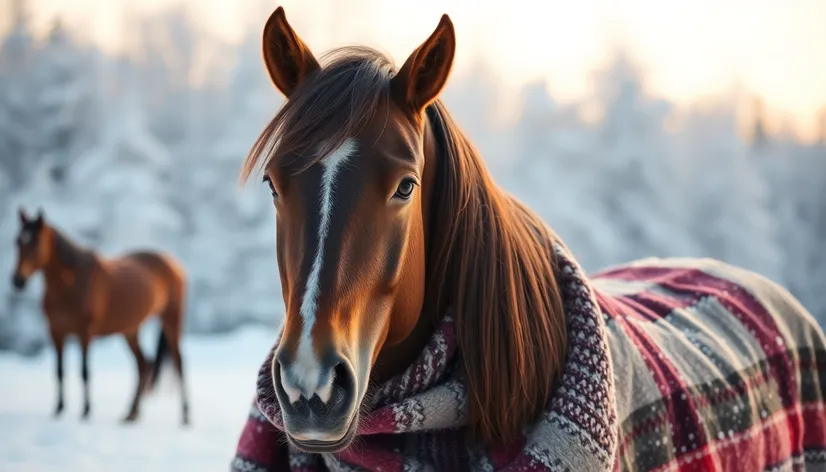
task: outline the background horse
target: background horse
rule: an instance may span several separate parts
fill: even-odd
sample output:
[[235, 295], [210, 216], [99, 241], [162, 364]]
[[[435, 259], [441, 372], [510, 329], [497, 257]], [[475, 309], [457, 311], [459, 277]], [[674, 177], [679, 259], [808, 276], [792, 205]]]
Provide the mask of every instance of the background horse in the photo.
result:
[[[242, 180], [260, 166], [273, 199], [277, 224], [276, 249], [287, 316], [279, 341], [260, 369], [256, 407], [240, 441], [235, 470], [302, 470], [331, 469], [442, 470], [529, 470], [610, 470], [616, 465], [629, 470], [696, 465], [702, 469], [755, 470], [801, 462], [826, 463], [808, 450], [826, 451], [823, 387], [826, 382], [826, 340], [811, 315], [785, 290], [752, 273], [706, 259], [641, 263], [614, 270], [595, 288], [558, 238], [539, 218], [493, 183], [478, 153], [437, 98], [447, 80], [455, 52], [455, 31], [447, 15], [396, 72], [387, 57], [367, 48], [343, 48], [319, 62], [290, 26], [280, 6], [263, 27], [263, 58], [273, 83], [289, 99], [257, 140], [245, 164]], [[282, 449], [285, 437], [295, 448]]]
[[[165, 356], [170, 355], [176, 368], [181, 387], [183, 423], [188, 424], [188, 402], [179, 343], [182, 328], [186, 281], [184, 269], [169, 256], [148, 252], [137, 252], [108, 260], [90, 250], [77, 246], [59, 231], [45, 222], [42, 211], [30, 220], [21, 208], [19, 214], [21, 227], [16, 240], [18, 259], [11, 283], [21, 291], [30, 276], [39, 270], [43, 271], [45, 283], [42, 306], [56, 354], [58, 397], [55, 416], [59, 416], [64, 408], [63, 381], [63, 346], [68, 335], [76, 335], [81, 347], [84, 394], [83, 418], [88, 418], [90, 411], [88, 354], [90, 342], [96, 337], [119, 333], [123, 335], [135, 358], [138, 375], [138, 383], [130, 409], [124, 421], [130, 422], [138, 419], [141, 396], [156, 384]], [[142, 323], [156, 312], [160, 314], [162, 325], [154, 366], [150, 366], [139, 346], [139, 330]]]

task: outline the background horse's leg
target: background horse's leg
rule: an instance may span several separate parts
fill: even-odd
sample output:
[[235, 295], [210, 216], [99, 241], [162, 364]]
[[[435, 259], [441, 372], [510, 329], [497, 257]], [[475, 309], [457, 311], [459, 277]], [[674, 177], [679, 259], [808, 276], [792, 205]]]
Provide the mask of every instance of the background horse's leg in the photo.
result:
[[189, 414], [188, 395], [184, 377], [184, 370], [179, 346], [180, 334], [180, 329], [176, 330], [169, 330], [170, 335], [168, 336], [170, 352], [178, 375], [182, 400], [182, 422], [185, 426], [189, 424]]
[[59, 417], [62, 413], [64, 409], [64, 385], [63, 381], [64, 377], [63, 360], [63, 354], [65, 337], [65, 333], [52, 330], [50, 332], [56, 356], [56, 368], [57, 388], [58, 392], [57, 403], [54, 413], [54, 417]]
[[139, 345], [138, 332], [130, 333], [123, 335], [136, 361], [136, 365], [138, 372], [138, 381], [135, 393], [130, 410], [124, 421], [129, 422], [136, 420], [139, 415], [140, 402], [146, 385], [148, 370], [148, 365]]
[[189, 415], [188, 396], [183, 371], [183, 365], [179, 347], [180, 327], [180, 321], [176, 318], [170, 318], [165, 315], [162, 319], [163, 324], [158, 343], [158, 349], [147, 386], [148, 390], [154, 389], [159, 379], [160, 370], [167, 356], [171, 356], [178, 375], [182, 398], [182, 422], [185, 426], [189, 424]]
[[83, 419], [88, 419], [90, 412], [89, 379], [88, 358], [88, 350], [92, 335], [88, 332], [80, 335], [81, 353], [82, 358], [81, 373], [83, 382], [84, 394], [84, 406], [82, 416]]
[[185, 281], [177, 274], [172, 285], [173, 289], [169, 300], [161, 315], [163, 333], [165, 333], [166, 341], [179, 378], [179, 385], [181, 393], [182, 421], [183, 425], [189, 425], [189, 409], [188, 394], [184, 374], [183, 364], [180, 349], [180, 341], [184, 314], [183, 305], [185, 293]]

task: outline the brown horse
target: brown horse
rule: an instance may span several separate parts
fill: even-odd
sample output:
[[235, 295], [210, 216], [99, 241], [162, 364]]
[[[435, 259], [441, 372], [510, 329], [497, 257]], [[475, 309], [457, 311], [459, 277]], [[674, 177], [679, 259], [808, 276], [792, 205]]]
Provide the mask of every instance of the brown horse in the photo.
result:
[[[138, 382], [130, 410], [123, 421], [132, 422], [138, 418], [142, 394], [156, 384], [162, 363], [167, 355], [171, 356], [179, 377], [182, 399], [183, 424], [188, 424], [188, 403], [179, 344], [183, 320], [183, 305], [185, 297], [185, 271], [170, 256], [147, 252], [135, 252], [118, 258], [106, 259], [88, 249], [79, 247], [59, 231], [45, 222], [42, 211], [34, 218], [28, 218], [22, 208], [19, 212], [21, 228], [16, 240], [18, 259], [12, 282], [15, 288], [22, 291], [28, 278], [38, 270], [42, 270], [46, 284], [42, 305], [56, 354], [58, 397], [55, 416], [59, 416], [64, 408], [63, 379], [63, 347], [68, 335], [75, 335], [80, 341], [84, 390], [83, 418], [88, 418], [90, 411], [88, 354], [90, 342], [96, 337], [122, 333], [135, 359], [138, 373]], [[160, 314], [162, 325], [154, 366], [150, 366], [140, 349], [138, 335], [141, 324], [156, 312]]]
[[323, 68], [288, 23], [281, 6], [270, 17], [263, 32], [263, 58], [273, 84], [289, 99], [257, 140], [245, 164], [242, 180], [261, 167], [275, 204], [277, 227], [277, 256], [286, 311], [285, 328], [273, 362], [273, 381], [289, 440], [304, 451], [337, 451], [348, 447], [356, 432], [359, 410], [369, 385], [391, 379], [415, 360], [448, 307], [455, 313], [458, 341], [468, 382], [469, 432], [484, 441], [498, 443], [518, 437], [523, 426], [538, 416], [550, 395], [552, 382], [560, 373], [566, 353], [566, 328], [552, 266], [551, 239], [539, 219], [494, 185], [471, 143], [465, 138], [437, 97], [448, 79], [454, 57], [455, 41], [453, 25], [446, 14], [430, 37], [414, 51], [395, 74], [390, 60], [370, 49], [357, 47], [336, 50]]
[[259, 369], [255, 406], [242, 433], [232, 470], [599, 470], [766, 470], [772, 468], [824, 469], [826, 457], [826, 337], [814, 318], [787, 290], [759, 275], [710, 259], [646, 259], [587, 277], [558, 237], [543, 222], [493, 182], [478, 153], [437, 98], [451, 70], [455, 46], [454, 29], [447, 15], [397, 71], [384, 55], [367, 48], [343, 48], [319, 62], [298, 37], [279, 6], [263, 28], [263, 58], [273, 83], [288, 99], [254, 145], [244, 167], [244, 180], [260, 165], [272, 195], [277, 223], [276, 250], [286, 312], [282, 335]]

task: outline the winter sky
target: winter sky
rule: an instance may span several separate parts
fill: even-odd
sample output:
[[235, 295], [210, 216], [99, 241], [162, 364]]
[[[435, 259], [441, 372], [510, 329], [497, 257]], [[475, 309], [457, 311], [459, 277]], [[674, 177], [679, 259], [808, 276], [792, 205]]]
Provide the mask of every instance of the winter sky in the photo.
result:
[[[589, 92], [591, 71], [618, 47], [627, 47], [645, 65], [651, 90], [679, 104], [708, 100], [735, 88], [761, 95], [768, 109], [786, 114], [804, 140], [813, 138], [818, 131], [819, 111], [826, 103], [826, 0], [511, 0], [503, 1], [447, 0], [391, 1], [367, 0], [203, 0], [191, 2], [192, 9], [207, 30], [227, 40], [238, 40], [246, 28], [260, 29], [268, 12], [281, 3], [286, 8], [288, 17], [313, 49], [320, 51], [343, 42], [365, 42], [389, 52], [398, 63], [436, 26], [440, 13], [450, 13], [457, 29], [459, 48], [457, 69], [467, 68], [478, 55], [493, 65], [507, 83], [516, 84], [535, 78], [545, 78], [555, 96], [576, 98]], [[118, 50], [122, 38], [121, 29], [129, 13], [166, 7], [182, 0], [29, 0], [37, 22], [43, 27], [54, 13], [61, 13], [70, 24], [79, 24], [107, 49]]]

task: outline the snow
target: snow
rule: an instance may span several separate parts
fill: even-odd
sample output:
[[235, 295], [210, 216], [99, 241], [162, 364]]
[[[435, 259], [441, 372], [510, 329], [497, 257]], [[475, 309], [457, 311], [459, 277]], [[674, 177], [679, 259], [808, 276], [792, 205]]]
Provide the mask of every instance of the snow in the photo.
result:
[[[92, 413], [88, 422], [81, 421], [82, 390], [79, 372], [79, 350], [73, 343], [66, 347], [65, 366], [66, 410], [58, 420], [52, 419], [56, 390], [53, 352], [49, 349], [30, 359], [11, 354], [0, 355], [0, 468], [4, 472], [95, 471], [110, 470], [144, 472], [225, 470], [231, 459], [254, 394], [257, 370], [275, 339], [275, 331], [246, 327], [223, 336], [188, 336], [183, 341], [183, 352], [190, 400], [191, 422], [189, 428], [180, 425], [180, 396], [171, 367], [162, 376], [158, 391], [143, 399], [140, 421], [124, 426], [119, 422], [125, 414], [132, 397], [135, 382], [134, 363], [123, 340], [118, 337], [103, 338], [93, 343], [90, 352], [90, 365]], [[158, 326], [148, 326], [142, 330], [141, 342], [145, 353], [154, 352]]]

